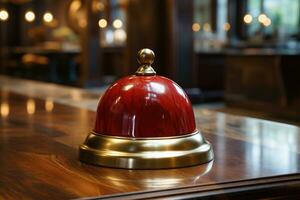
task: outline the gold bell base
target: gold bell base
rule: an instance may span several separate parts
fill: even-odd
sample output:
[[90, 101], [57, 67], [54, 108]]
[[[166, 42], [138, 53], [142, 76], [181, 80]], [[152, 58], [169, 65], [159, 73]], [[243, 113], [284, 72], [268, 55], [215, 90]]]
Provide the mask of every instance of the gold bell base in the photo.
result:
[[171, 137], [149, 138], [132, 138], [100, 135], [93, 132], [89, 134], [84, 144], [80, 146], [79, 153], [79, 157], [80, 161], [91, 164], [117, 168], [136, 169], [155, 169], [172, 168], [192, 166], [205, 163], [211, 161], [213, 158], [213, 151], [210, 143], [206, 141], [198, 130], [190, 134], [181, 136]]

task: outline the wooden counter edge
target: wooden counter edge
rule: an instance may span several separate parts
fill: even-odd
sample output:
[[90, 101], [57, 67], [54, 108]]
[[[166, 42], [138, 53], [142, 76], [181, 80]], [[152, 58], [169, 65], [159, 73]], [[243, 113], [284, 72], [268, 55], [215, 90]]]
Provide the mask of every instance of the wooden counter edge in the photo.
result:
[[293, 198], [300, 197], [300, 173], [284, 175], [263, 178], [244, 180], [230, 182], [206, 184], [207, 185], [197, 185], [166, 189], [159, 190], [143, 191], [124, 193], [113, 195], [106, 195], [104, 196], [81, 198], [77, 200], [89, 200], [93, 199], [100, 200], [110, 200], [143, 199], [196, 199], [200, 198], [203, 199], [219, 199], [223, 197], [226, 199], [235, 199], [239, 198], [246, 199], [254, 199], [261, 198], [280, 199]]

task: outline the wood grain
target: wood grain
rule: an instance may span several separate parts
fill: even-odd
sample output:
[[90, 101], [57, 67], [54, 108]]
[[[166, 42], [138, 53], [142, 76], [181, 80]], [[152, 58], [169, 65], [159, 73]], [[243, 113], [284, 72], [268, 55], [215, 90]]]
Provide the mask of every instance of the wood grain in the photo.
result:
[[5, 199], [66, 199], [119, 194], [130, 192], [140, 192], [152, 190], [159, 190], [182, 187], [200, 187], [210, 184], [220, 188], [225, 182], [237, 182], [241, 184], [252, 179], [265, 178], [281, 175], [298, 174], [300, 170], [299, 143], [299, 128], [295, 126], [217, 113], [206, 110], [196, 110], [197, 125], [206, 137], [213, 145], [216, 157], [214, 161], [207, 164], [193, 167], [167, 170], [130, 170], [106, 168], [83, 164], [78, 161], [78, 148], [94, 125], [95, 113], [82, 109], [62, 105], [54, 103], [52, 109], [45, 108], [46, 101], [7, 92], [2, 89], [0, 103], [1, 107], [0, 134], [0, 198]]

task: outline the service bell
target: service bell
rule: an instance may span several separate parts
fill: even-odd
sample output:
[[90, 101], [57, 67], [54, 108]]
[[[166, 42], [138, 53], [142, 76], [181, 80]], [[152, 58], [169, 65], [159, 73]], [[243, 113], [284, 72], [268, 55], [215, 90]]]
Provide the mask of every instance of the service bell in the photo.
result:
[[138, 60], [140, 66], [134, 75], [128, 76], [121, 79], [116, 82], [108, 88], [99, 101], [98, 105], [94, 130], [90, 132], [85, 141], [80, 147], [79, 154], [79, 159], [84, 162], [97, 165], [120, 168], [137, 169], [154, 169], [184, 167], [205, 163], [213, 159], [213, 153], [211, 144], [206, 141], [200, 132], [196, 127], [194, 113], [189, 99], [181, 87], [171, 80], [165, 77], [157, 75], [151, 65], [155, 56], [152, 50], [148, 49], [143, 49], [138, 52]]

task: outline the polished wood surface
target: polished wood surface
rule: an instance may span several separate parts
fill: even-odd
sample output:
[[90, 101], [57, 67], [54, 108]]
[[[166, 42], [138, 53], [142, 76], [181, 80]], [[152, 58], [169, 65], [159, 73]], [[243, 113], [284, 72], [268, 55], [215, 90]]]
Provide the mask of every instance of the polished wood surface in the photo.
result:
[[0, 152], [0, 197], [4, 199], [64, 199], [110, 195], [120, 195], [127, 192], [161, 191], [172, 193], [176, 191], [181, 191], [185, 188], [191, 192], [192, 188], [205, 192], [212, 188], [227, 188], [226, 183], [233, 183], [229, 187], [245, 186], [249, 187], [250, 181], [255, 180], [252, 184], [259, 183], [259, 180], [274, 183], [277, 176], [287, 177], [286, 182], [292, 181], [286, 175], [297, 178], [300, 168], [299, 128], [296, 126], [251, 118], [225, 114], [205, 109], [195, 109], [197, 126], [202, 132], [206, 139], [212, 143], [215, 154], [214, 161], [206, 164], [192, 167], [167, 170], [130, 170], [107, 168], [88, 165], [78, 161], [78, 147], [84, 140], [89, 131], [93, 128], [96, 113], [85, 109], [53, 103], [47, 99], [47, 95], [38, 99], [33, 97], [19, 95], [8, 91], [1, 86]]

